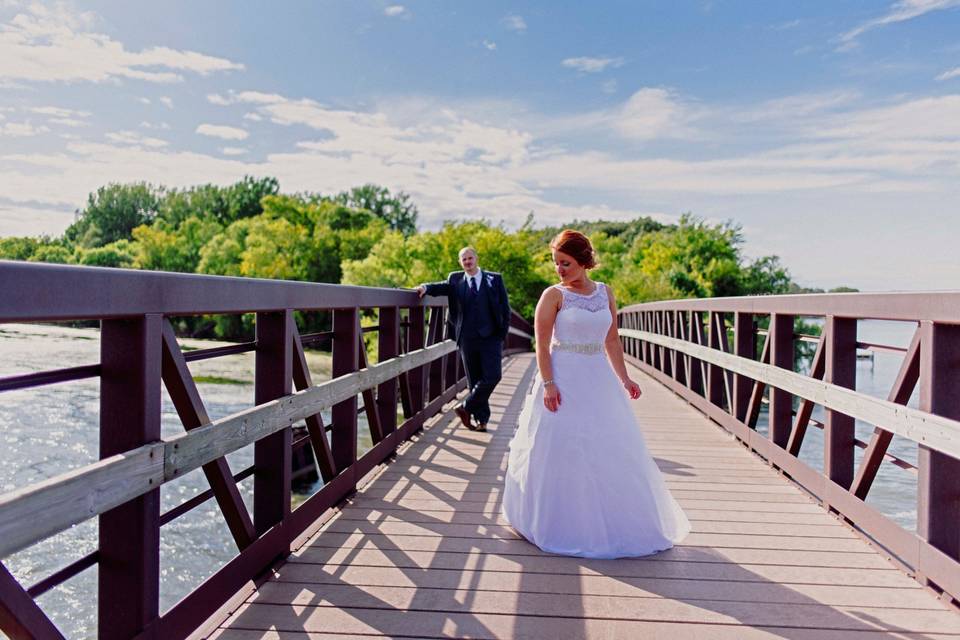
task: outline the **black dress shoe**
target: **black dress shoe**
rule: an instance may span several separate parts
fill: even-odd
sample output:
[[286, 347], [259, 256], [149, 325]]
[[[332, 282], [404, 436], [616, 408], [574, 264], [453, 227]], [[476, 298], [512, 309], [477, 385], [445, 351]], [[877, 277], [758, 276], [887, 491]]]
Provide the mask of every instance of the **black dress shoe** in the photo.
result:
[[485, 423], [479, 423], [474, 429], [475, 431], [480, 432], [487, 432], [487, 424]]
[[454, 407], [454, 411], [461, 421], [463, 425], [469, 429], [473, 430], [473, 426], [471, 423], [470, 415], [466, 409], [462, 405], [458, 405]]

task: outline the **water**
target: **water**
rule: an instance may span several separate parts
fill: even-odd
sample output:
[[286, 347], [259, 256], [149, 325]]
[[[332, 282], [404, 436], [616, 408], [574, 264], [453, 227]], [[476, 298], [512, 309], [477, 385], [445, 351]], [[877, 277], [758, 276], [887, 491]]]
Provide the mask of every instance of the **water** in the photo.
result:
[[[7, 492], [93, 462], [98, 459], [99, 380], [95, 378], [0, 394], [0, 492]], [[161, 610], [167, 610], [236, 555], [236, 548], [214, 499], [161, 528]], [[0, 324], [0, 377], [99, 362], [99, 331], [39, 325]], [[201, 382], [197, 385], [211, 419], [218, 419], [254, 405], [254, 354], [248, 353], [190, 363], [192, 375], [218, 379], [217, 383]], [[92, 519], [2, 560], [24, 586], [30, 585], [96, 549], [96, 519]], [[96, 636], [97, 567], [92, 567], [36, 600], [67, 637], [83, 638]], [[200, 468], [161, 487], [162, 512], [210, 488]], [[164, 389], [162, 407], [162, 434], [165, 439], [184, 431], [172, 403]], [[308, 352], [307, 357], [314, 383], [331, 378], [329, 355]], [[253, 464], [252, 445], [227, 456], [233, 474]], [[240, 494], [252, 514], [252, 476], [239, 483]], [[365, 452], [371, 445], [364, 418], [360, 417], [358, 451]], [[217, 346], [224, 343], [184, 340], [186, 349]], [[318, 483], [293, 498], [294, 507], [319, 488]]]
[[[908, 530], [916, 530], [917, 475], [884, 461], [867, 498], [868, 503]], [[877, 351], [872, 361], [864, 359], [858, 360], [856, 372], [856, 388], [859, 392], [878, 398], [886, 399], [894, 383], [904, 355]], [[916, 323], [873, 320], [859, 320], [857, 337], [859, 341], [904, 348], [908, 346], [916, 328]], [[816, 470], [823, 471], [824, 432], [810, 424], [801, 449], [800, 459]], [[892, 440], [888, 452], [916, 466], [918, 449], [916, 442], [895, 436]], [[875, 426], [856, 420], [856, 437], [869, 443]], [[757, 429], [766, 435], [768, 427], [766, 405], [759, 416]], [[812, 414], [813, 419], [825, 422], [827, 412], [818, 404]], [[918, 408], [919, 384], [908, 401], [908, 406]], [[855, 452], [856, 465], [860, 464], [864, 450], [856, 447]], [[811, 364], [807, 362], [800, 362], [800, 369], [805, 372]]]

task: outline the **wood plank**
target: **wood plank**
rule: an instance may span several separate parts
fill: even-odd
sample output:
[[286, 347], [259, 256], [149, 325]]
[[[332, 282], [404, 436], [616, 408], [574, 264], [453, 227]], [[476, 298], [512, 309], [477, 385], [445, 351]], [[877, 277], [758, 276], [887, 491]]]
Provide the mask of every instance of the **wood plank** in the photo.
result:
[[[673, 640], [771, 640], [787, 638], [794, 640], [835, 640], [839, 638], [862, 640], [890, 640], [889, 632], [875, 630], [843, 633], [833, 630], [797, 629], [786, 627], [758, 627], [748, 628], [738, 625], [692, 625], [680, 623], [658, 623], [635, 621], [586, 620], [574, 621], [570, 618], [528, 617], [511, 614], [446, 614], [442, 616], [427, 612], [413, 612], [355, 609], [323, 611], [329, 629], [340, 629], [340, 632], [312, 632], [299, 627], [289, 629], [283, 624], [280, 631], [272, 627], [253, 629], [234, 628], [220, 631], [212, 637], [218, 640], [309, 640], [335, 638], [405, 637], [410, 638], [560, 638], [572, 640], [595, 638], [669, 638]], [[896, 637], [902, 640], [956, 640], [954, 635], [898, 633]], [[297, 607], [292, 615], [300, 615], [304, 610]]]
[[167, 482], [265, 437], [359, 392], [396, 376], [402, 371], [430, 362], [456, 350], [456, 345], [450, 340], [375, 365], [365, 370], [329, 381], [297, 393], [224, 418], [172, 438], [168, 441], [144, 446], [32, 485], [0, 495], [0, 558], [133, 499]]
[[595, 560], [546, 554], [518, 536], [499, 511], [510, 441], [524, 391], [502, 382], [491, 403], [496, 407], [489, 434], [474, 434], [450, 424], [425, 433], [359, 493], [225, 622], [220, 638], [385, 636], [392, 637], [615, 637], [832, 639], [841, 637], [960, 638], [960, 617], [888, 561], [787, 479], [661, 386], [648, 384], [635, 412], [669, 487], [691, 520], [693, 532], [673, 549], [643, 558]]
[[267, 588], [275, 588], [278, 583], [293, 583], [297, 585], [351, 585], [440, 589], [465, 589], [519, 593], [524, 592], [552, 594], [685, 599], [729, 600], [735, 598], [745, 602], [806, 604], [813, 603], [844, 606], [877, 606], [912, 609], [944, 610], [923, 588], [897, 588], [866, 586], [793, 583], [789, 586], [773, 585], [763, 580], [699, 580], [663, 577], [614, 577], [602, 575], [544, 574], [492, 571], [484, 569], [444, 569], [432, 568], [428, 571], [414, 570], [396, 567], [379, 567], [346, 565], [318, 566], [292, 563], [280, 568]]
[[0, 559], [61, 531], [120, 505], [159, 486], [163, 480], [163, 444], [151, 444], [122, 454], [118, 454], [86, 466], [8, 493], [0, 495]]
[[[675, 621], [652, 620], [631, 620], [600, 618], [575, 618], [568, 609], [563, 616], [519, 616], [488, 612], [413, 610], [348, 607], [341, 608], [288, 605], [250, 604], [238, 611], [229, 619], [240, 628], [249, 628], [308, 632], [334, 629], [349, 633], [378, 633], [391, 636], [513, 637], [559, 638], [582, 637], [626, 638], [665, 637], [663, 624], [680, 627]], [[836, 638], [839, 631], [876, 631], [878, 627], [838, 610], [829, 621], [840, 626], [820, 628], [818, 638]], [[719, 614], [714, 617], [741, 635], [731, 634], [727, 638], [742, 638], [745, 627], [732, 615]], [[515, 599], [510, 603], [508, 611], [525, 607], [527, 599], [537, 601], [535, 594], [528, 594], [519, 602]], [[772, 628], [789, 629], [791, 638], [795, 638], [795, 627], [775, 619], [781, 626]], [[686, 633], [683, 638], [703, 638], [704, 629], [698, 627], [697, 634]], [[761, 610], [765, 614], [775, 618], [777, 611]], [[925, 620], [917, 620], [917, 626], [926, 627]], [[577, 633], [578, 628], [583, 628], [583, 636]]]
[[[885, 568], [891, 565], [859, 540], [839, 540], [832, 538], [777, 538], [773, 536], [725, 536], [721, 534], [691, 533], [687, 538], [672, 549], [657, 554], [664, 559], [687, 561], [701, 559], [705, 550], [714, 551], [721, 556], [737, 562], [787, 564], [827, 567], [832, 566]], [[475, 550], [491, 553], [514, 555], [538, 555], [543, 552], [522, 538], [498, 538], [491, 535], [483, 537], [467, 537], [338, 532], [332, 531], [318, 539], [314, 547], [326, 546], [350, 549], [376, 547], [382, 549], [396, 549], [404, 551], [448, 551], [464, 553]], [[861, 552], [849, 551], [854, 546], [860, 546]], [[465, 525], [441, 525], [446, 527], [469, 526]]]
[[482, 568], [486, 571], [498, 571], [528, 574], [567, 575], [600, 575], [612, 577], [636, 577], [763, 582], [870, 586], [893, 588], [920, 588], [917, 583], [890, 565], [879, 569], [836, 566], [812, 566], [797, 564], [740, 562], [711, 550], [694, 550], [687, 560], [656, 557], [641, 561], [606, 561], [547, 555], [505, 555], [474, 551], [466, 553], [446, 552], [425, 552], [371, 547], [355, 549], [312, 547], [291, 556], [287, 565], [300, 563], [317, 566], [368, 566], [428, 570], [442, 569], [459, 570]]
[[[926, 609], [853, 605], [828, 605], [806, 598], [799, 602], [784, 602], [775, 607], [756, 607], [745, 593], [741, 596], [736, 590], [740, 585], [731, 585], [732, 592], [723, 599], [710, 599], [650, 597], [627, 597], [607, 594], [603, 595], [544, 593], [526, 590], [513, 592], [495, 590], [455, 589], [337, 584], [309, 585], [301, 583], [279, 583], [271, 581], [261, 587], [246, 606], [241, 608], [236, 615], [242, 618], [245, 610], [277, 611], [281, 607], [291, 608], [304, 607], [308, 617], [303, 628], [311, 629], [310, 618], [315, 614], [322, 623], [322, 609], [350, 607], [391, 610], [478, 613], [493, 614], [513, 610], [522, 611], [523, 615], [561, 617], [575, 613], [579, 618], [683, 622], [690, 624], [736, 624], [748, 626], [766, 626], [779, 625], [797, 628], [824, 628], [838, 630], [862, 630], [896, 627], [903, 631], [921, 632], [960, 633], [960, 617], [944, 608]], [[777, 590], [777, 585], [766, 585], [769, 590]]]

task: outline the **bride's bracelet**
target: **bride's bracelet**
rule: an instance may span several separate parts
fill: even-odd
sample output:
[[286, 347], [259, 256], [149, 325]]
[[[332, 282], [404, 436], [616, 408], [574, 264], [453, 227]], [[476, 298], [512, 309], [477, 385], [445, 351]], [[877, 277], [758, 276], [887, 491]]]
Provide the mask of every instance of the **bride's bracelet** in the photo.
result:
[[555, 384], [554, 380], [552, 379], [548, 380], [544, 380], [543, 383], [544, 386], [553, 385]]

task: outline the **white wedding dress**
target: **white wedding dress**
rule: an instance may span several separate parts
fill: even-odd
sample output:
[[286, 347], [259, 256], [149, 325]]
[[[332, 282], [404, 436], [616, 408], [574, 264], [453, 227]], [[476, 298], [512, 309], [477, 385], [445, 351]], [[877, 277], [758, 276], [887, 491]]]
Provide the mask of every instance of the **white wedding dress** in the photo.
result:
[[606, 357], [602, 346], [612, 320], [605, 286], [598, 282], [594, 294], [580, 295], [558, 287], [564, 299], [555, 323], [551, 353], [554, 379], [561, 396], [560, 408], [552, 413], [543, 406], [543, 385], [539, 375], [525, 402], [511, 443], [503, 499], [503, 515], [520, 534], [546, 552], [593, 558], [610, 558], [647, 555], [670, 548], [690, 532], [690, 523], [669, 491], [647, 447], [626, 393]]

